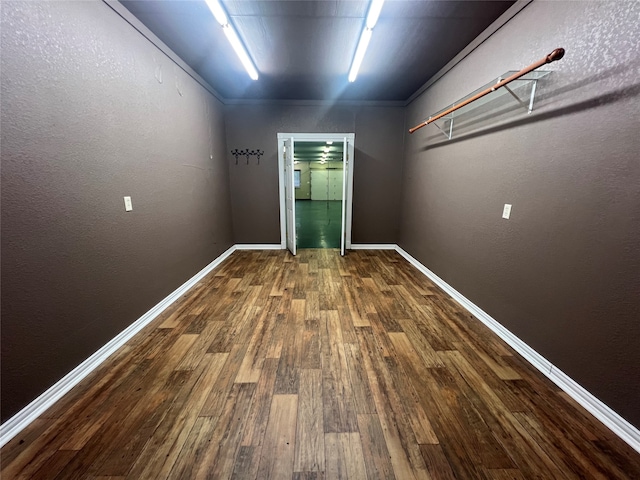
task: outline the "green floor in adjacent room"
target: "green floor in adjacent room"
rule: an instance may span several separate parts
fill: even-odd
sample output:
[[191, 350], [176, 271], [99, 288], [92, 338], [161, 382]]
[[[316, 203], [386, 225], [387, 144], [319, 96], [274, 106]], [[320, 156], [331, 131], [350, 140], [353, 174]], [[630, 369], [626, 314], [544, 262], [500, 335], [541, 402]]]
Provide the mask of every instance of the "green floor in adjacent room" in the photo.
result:
[[341, 221], [341, 201], [326, 201], [296, 200], [295, 210], [296, 218], [296, 238], [297, 248], [340, 248]]

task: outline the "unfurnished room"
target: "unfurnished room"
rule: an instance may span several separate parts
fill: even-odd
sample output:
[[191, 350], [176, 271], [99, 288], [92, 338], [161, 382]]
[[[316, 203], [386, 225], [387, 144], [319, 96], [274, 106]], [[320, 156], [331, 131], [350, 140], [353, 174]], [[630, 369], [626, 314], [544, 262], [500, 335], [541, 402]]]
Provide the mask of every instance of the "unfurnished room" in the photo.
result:
[[640, 2], [633, 0], [3, 0], [0, 4], [0, 275], [0, 479], [416, 479], [640, 479]]

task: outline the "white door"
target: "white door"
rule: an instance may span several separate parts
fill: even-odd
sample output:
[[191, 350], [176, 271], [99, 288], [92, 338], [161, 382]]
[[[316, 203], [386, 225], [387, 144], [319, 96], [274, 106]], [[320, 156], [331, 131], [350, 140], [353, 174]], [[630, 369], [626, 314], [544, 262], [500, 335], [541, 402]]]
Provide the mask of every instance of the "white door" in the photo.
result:
[[284, 141], [285, 186], [286, 221], [286, 241], [287, 247], [293, 255], [296, 255], [295, 204], [294, 166], [294, 154], [293, 156], [294, 142], [292, 137]]
[[344, 256], [346, 249], [347, 225], [347, 209], [348, 175], [349, 170], [348, 165], [349, 159], [348, 144], [346, 136], [343, 141], [343, 160], [342, 183], [342, 209], [341, 232], [341, 255]]

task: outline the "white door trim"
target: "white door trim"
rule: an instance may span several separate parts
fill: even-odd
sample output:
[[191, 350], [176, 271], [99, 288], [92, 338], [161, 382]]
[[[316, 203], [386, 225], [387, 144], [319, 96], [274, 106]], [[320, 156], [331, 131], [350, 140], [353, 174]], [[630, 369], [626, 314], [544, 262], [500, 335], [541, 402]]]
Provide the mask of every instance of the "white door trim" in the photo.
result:
[[339, 141], [343, 142], [346, 137], [349, 148], [348, 176], [347, 193], [347, 202], [346, 206], [347, 214], [346, 237], [346, 248], [351, 249], [352, 227], [353, 174], [355, 133], [277, 133], [278, 151], [279, 200], [280, 208], [281, 249], [286, 249], [286, 217], [285, 194], [284, 184], [285, 180], [284, 171], [284, 160], [283, 141], [288, 138], [293, 138], [294, 142], [309, 141], [320, 141], [324, 140]]

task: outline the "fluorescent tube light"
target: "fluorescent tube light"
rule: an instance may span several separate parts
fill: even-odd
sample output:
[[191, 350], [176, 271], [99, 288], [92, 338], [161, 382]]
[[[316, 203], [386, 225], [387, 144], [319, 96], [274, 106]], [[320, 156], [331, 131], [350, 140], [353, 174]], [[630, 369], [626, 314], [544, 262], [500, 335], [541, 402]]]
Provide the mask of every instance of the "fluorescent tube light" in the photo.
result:
[[369, 9], [366, 20], [366, 27], [372, 30], [375, 26], [379, 17], [384, 0], [372, 0]]
[[222, 26], [224, 33], [243, 65], [248, 74], [252, 80], [257, 80], [259, 76], [257, 71], [249, 55], [232, 25], [231, 25], [227, 16], [222, 6], [218, 0], [205, 0], [207, 5], [218, 23]]
[[372, 30], [365, 27], [361, 35], [356, 51], [349, 74], [348, 78], [349, 82], [353, 82], [357, 79], [358, 72], [362, 62], [372, 35]]
[[222, 26], [226, 25], [229, 23], [225, 12], [218, 0], [205, 0], [208, 7], [214, 16], [217, 22]]
[[228, 24], [222, 28], [228, 39], [242, 63], [245, 69], [252, 80], [257, 80], [259, 76], [257, 71], [234, 29]]
[[349, 82], [355, 82], [359, 69], [363, 60], [369, 43], [371, 39], [373, 29], [377, 23], [384, 1], [385, 0], [371, 0], [364, 27], [361, 34], [348, 76]]

